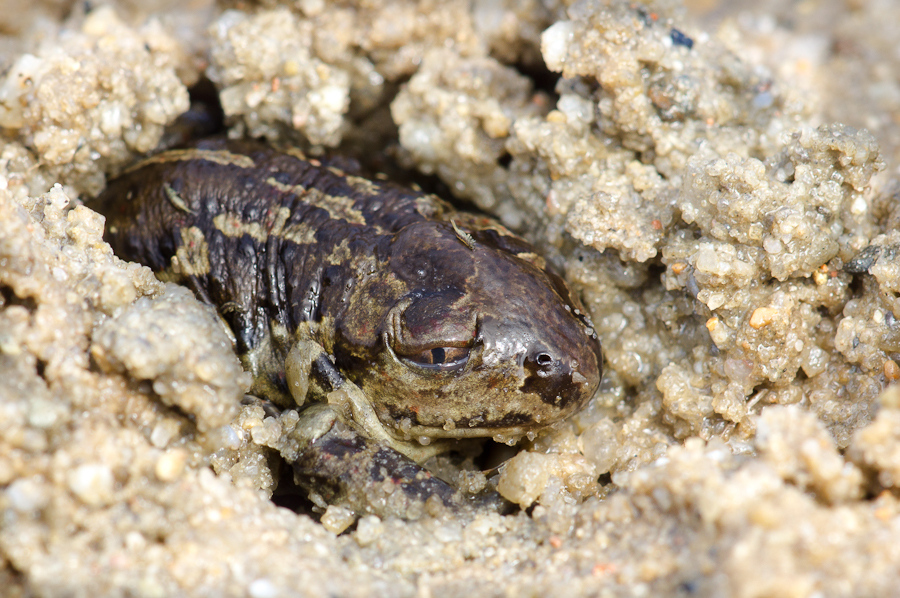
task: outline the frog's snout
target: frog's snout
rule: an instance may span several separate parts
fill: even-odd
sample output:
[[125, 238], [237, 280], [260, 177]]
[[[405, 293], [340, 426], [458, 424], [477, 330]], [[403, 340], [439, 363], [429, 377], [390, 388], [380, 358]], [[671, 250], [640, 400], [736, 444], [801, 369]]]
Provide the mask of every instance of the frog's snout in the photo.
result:
[[577, 370], [577, 364], [570, 359], [554, 354], [557, 353], [544, 347], [536, 347], [526, 353], [522, 364], [525, 371], [525, 380], [520, 388], [523, 392], [538, 394], [543, 402], [564, 410], [574, 403], [580, 403], [586, 390], [583, 383], [589, 380]]

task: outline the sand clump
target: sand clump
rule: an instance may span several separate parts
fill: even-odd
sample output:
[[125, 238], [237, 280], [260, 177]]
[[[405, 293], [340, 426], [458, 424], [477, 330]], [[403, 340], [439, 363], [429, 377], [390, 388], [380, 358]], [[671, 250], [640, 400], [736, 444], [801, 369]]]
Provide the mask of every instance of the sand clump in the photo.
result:
[[[797, 66], [798, 37], [758, 17], [703, 28], [676, 2], [324, 2], [306, 0], [136, 9], [123, 4], [65, 16], [44, 5], [10, 23], [0, 59], [6, 69], [0, 81], [0, 473], [0, 579], [9, 595], [342, 595], [565, 595], [838, 596], [889, 595], [897, 585], [900, 539], [900, 403], [894, 383], [900, 378], [897, 165], [896, 81], [884, 79], [883, 57], [839, 49], [891, 45], [876, 11], [862, 8], [833, 31], [803, 32], [814, 49], [838, 34], [844, 45]], [[329, 507], [320, 521], [274, 505], [278, 453], [288, 454], [295, 411], [272, 419], [257, 405], [241, 405], [248, 383], [218, 317], [183, 289], [158, 282], [146, 268], [120, 261], [102, 240], [103, 219], [82, 204], [128, 164], [165, 142], [166, 129], [188, 106], [188, 89], [203, 73], [218, 87], [230, 134], [294, 143], [315, 154], [337, 149], [367, 164], [391, 162], [435, 176], [456, 198], [491, 212], [530, 238], [579, 291], [602, 340], [606, 362], [602, 388], [583, 412], [521, 445], [499, 474], [498, 490], [523, 510], [505, 516], [487, 509], [408, 522]], [[849, 74], [850, 62], [878, 84], [837, 89], [823, 74], [831, 65]], [[483, 474], [443, 461], [433, 465], [473, 490], [486, 485]], [[865, 119], [850, 119], [850, 101], [867, 107]]]

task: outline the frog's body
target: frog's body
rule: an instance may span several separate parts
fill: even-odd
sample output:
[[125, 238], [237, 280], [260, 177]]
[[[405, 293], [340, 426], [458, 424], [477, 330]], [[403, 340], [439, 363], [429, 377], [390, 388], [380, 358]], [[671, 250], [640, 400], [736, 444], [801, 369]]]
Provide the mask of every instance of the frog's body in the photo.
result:
[[[351, 399], [355, 423], [383, 443], [419, 461], [434, 450], [417, 451], [417, 439], [516, 436], [571, 415], [591, 397], [599, 384], [601, 360], [599, 343], [589, 321], [560, 278], [548, 270], [529, 245], [492, 220], [460, 212], [434, 196], [355, 176], [292, 153], [282, 153], [257, 143], [207, 140], [190, 149], [169, 151], [146, 160], [112, 182], [96, 204], [108, 218], [108, 239], [120, 256], [147, 264], [164, 278], [187, 284], [201, 300], [215, 305], [235, 335], [237, 352], [256, 379], [252, 391], [286, 408], [322, 396], [341, 384], [330, 377], [342, 376], [358, 386], [364, 398]], [[318, 364], [331, 373], [309, 376], [318, 356], [312, 347], [320, 347], [329, 359]]]

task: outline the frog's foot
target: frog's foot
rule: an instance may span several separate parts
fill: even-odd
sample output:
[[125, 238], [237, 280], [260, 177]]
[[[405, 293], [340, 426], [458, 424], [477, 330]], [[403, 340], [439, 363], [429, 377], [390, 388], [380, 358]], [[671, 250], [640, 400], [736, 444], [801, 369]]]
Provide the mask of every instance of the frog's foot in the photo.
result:
[[425, 444], [415, 441], [400, 439], [390, 433], [378, 418], [369, 399], [357, 385], [343, 376], [320, 345], [311, 340], [299, 340], [292, 348], [286, 360], [285, 367], [288, 386], [298, 405], [303, 405], [311, 388], [315, 388], [325, 395], [328, 404], [334, 406], [344, 422], [357, 428], [363, 436], [391, 448], [417, 463], [421, 463], [436, 455], [450, 450], [454, 445], [454, 440], [440, 440]]
[[310, 498], [320, 506], [335, 505], [350, 509], [359, 514], [375, 514], [381, 517], [395, 516], [405, 519], [415, 519], [427, 514], [434, 515], [447, 511], [457, 513], [478, 507], [489, 507], [501, 511], [505, 506], [503, 500], [494, 492], [476, 496], [464, 494], [446, 482], [434, 476], [415, 462], [396, 451], [363, 435], [354, 427], [345, 423], [332, 405], [315, 405], [304, 411], [292, 435], [298, 446], [297, 457], [292, 463], [296, 483], [310, 492]]

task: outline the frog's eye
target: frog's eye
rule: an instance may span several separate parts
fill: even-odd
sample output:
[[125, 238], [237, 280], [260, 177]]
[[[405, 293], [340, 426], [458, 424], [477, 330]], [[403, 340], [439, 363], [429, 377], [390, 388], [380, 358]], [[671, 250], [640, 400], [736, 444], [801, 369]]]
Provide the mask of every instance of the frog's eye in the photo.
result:
[[393, 351], [409, 365], [434, 371], [456, 371], [462, 369], [468, 361], [470, 352], [476, 341], [477, 331], [477, 316], [473, 311], [460, 306], [464, 293], [456, 287], [448, 287], [433, 291], [414, 291], [401, 303], [402, 311], [394, 322], [390, 343]]
[[401, 354], [402, 357], [418, 366], [430, 369], [443, 370], [456, 370], [462, 368], [468, 360], [470, 349], [466, 347], [437, 347], [405, 355]]

